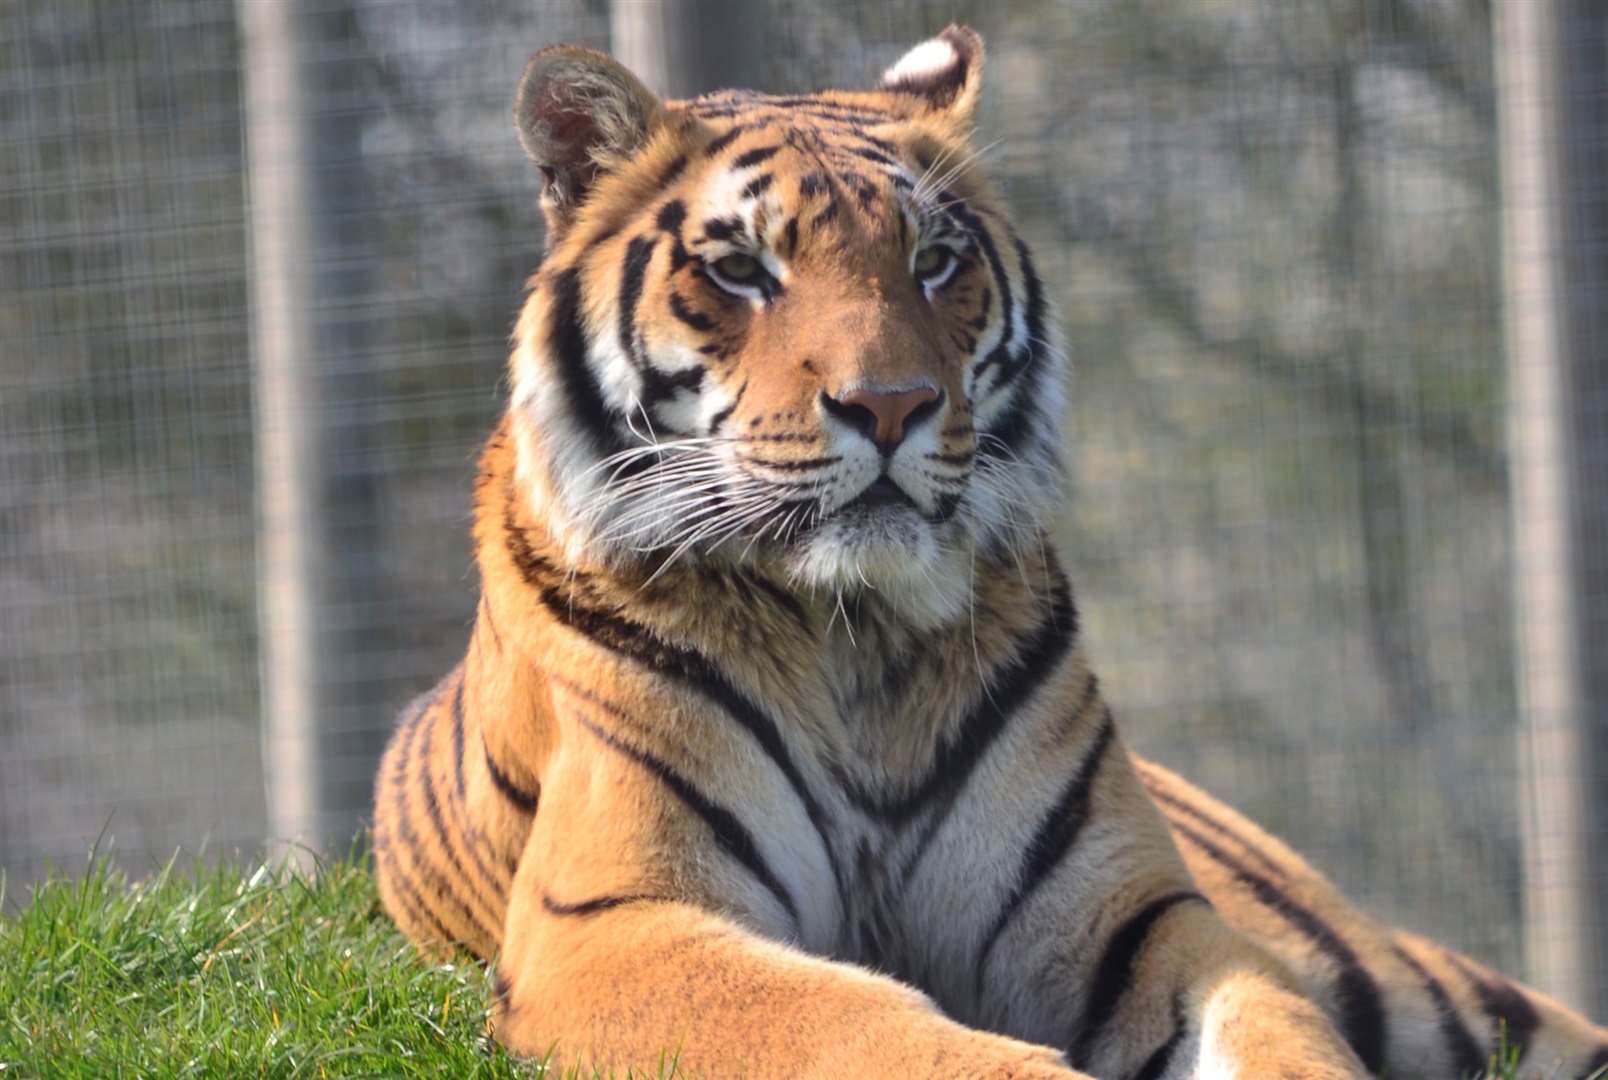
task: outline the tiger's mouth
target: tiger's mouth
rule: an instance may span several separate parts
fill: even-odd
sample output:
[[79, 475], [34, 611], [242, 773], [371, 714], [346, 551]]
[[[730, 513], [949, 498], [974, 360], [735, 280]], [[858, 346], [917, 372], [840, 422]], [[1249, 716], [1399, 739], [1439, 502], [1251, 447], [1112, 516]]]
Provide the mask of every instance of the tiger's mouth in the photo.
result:
[[840, 509], [839, 513], [856, 510], [877, 510], [889, 507], [905, 507], [919, 512], [919, 507], [913, 498], [889, 476], [885, 474], [877, 479]]

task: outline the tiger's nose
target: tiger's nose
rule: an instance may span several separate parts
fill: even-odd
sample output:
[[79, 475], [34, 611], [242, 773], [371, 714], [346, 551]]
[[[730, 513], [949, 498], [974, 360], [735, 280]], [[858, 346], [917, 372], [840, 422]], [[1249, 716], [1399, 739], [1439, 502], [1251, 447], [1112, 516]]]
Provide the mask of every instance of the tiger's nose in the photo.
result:
[[937, 412], [943, 393], [934, 387], [921, 387], [892, 391], [858, 387], [837, 397], [821, 392], [820, 403], [826, 412], [856, 430], [885, 451], [891, 450], [903, 440], [907, 430]]

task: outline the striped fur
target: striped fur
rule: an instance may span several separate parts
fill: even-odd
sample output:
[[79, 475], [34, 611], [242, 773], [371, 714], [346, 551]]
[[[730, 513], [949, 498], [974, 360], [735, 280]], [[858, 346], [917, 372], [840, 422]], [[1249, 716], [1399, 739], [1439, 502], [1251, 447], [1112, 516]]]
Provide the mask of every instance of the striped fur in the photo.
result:
[[1523, 1047], [1526, 1075], [1580, 1076], [1608, 1060], [1608, 1032], [1444, 948], [1370, 922], [1289, 849], [1172, 774], [1129, 755], [1083, 655], [1075, 601], [1043, 528], [1063, 497], [1056, 452], [1066, 373], [1042, 282], [966, 143], [980, 75], [981, 41], [953, 27], [891, 69], [881, 90], [773, 98], [739, 91], [662, 104], [609, 59], [575, 48], [537, 54], [518, 93], [520, 136], [542, 170], [551, 248], [517, 325], [509, 409], [483, 452], [474, 505], [482, 599], [463, 663], [406, 710], [377, 776], [374, 846], [385, 908], [423, 948], [463, 947], [498, 964], [497, 1036], [513, 1048], [583, 1065], [648, 1067], [672, 1052], [691, 1073], [713, 1076], [1265, 1077], [1457, 1077], [1482, 1067], [1501, 1030]]

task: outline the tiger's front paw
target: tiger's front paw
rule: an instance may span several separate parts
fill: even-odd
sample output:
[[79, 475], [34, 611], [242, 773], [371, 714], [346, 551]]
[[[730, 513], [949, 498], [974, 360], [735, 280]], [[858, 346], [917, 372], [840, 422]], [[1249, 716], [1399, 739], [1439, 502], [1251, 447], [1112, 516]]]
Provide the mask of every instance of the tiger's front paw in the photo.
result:
[[1253, 1080], [1273, 1076], [1293, 1080], [1361, 1080], [1371, 1075], [1325, 1015], [1313, 1002], [1252, 972], [1225, 979], [1215, 990], [1204, 1016], [1198, 1074]]
[[941, 1047], [931, 1060], [914, 1063], [915, 1067], [903, 1074], [933, 1077], [975, 1077], [981, 1080], [1090, 1080], [1087, 1075], [1070, 1068], [1063, 1054], [1049, 1047], [983, 1032], [967, 1031], [966, 1036], [955, 1045]]

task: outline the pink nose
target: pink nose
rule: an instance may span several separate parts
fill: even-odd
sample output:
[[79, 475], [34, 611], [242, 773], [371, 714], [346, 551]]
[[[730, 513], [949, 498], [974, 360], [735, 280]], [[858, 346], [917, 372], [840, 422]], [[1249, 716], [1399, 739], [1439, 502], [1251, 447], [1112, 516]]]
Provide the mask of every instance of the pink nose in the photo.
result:
[[853, 427], [870, 440], [884, 448], [896, 446], [905, 436], [906, 428], [935, 412], [941, 396], [939, 390], [929, 387], [919, 387], [912, 390], [886, 391], [871, 389], [854, 389], [837, 398], [821, 394], [821, 403], [828, 413]]

